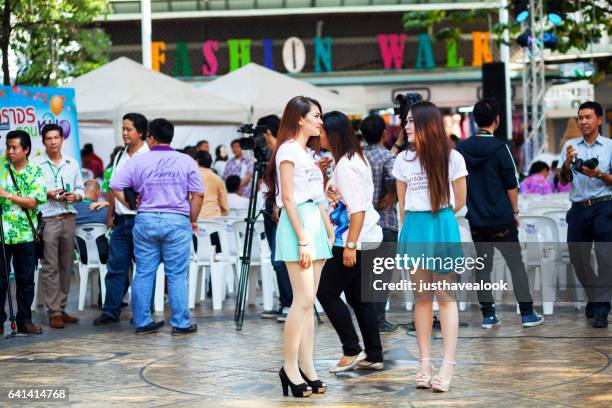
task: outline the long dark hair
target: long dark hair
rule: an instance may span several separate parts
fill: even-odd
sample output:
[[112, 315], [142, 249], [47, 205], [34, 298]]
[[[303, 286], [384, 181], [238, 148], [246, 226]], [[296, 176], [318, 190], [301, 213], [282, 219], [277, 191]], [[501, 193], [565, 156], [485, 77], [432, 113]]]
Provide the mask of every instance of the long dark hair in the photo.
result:
[[220, 161], [226, 161], [228, 160], [228, 156], [227, 154], [223, 155], [221, 154], [221, 150], [224, 146], [225, 145], [220, 145], [216, 147], [215, 152], [215, 162]]
[[337, 111], [333, 111], [323, 115], [322, 119], [324, 128], [329, 140], [332, 155], [336, 163], [345, 155], [350, 159], [356, 154], [367, 164], [360, 145], [349, 119], [344, 113]]
[[[276, 154], [281, 145], [290, 139], [298, 135], [300, 128], [299, 121], [307, 115], [311, 110], [313, 105], [315, 106], [322, 112], [321, 106], [319, 102], [312, 98], [301, 96], [296, 96], [287, 103], [282, 116], [277, 137], [277, 142], [268, 163], [264, 180], [269, 189], [266, 195], [266, 199], [274, 200], [277, 194], [276, 162], [275, 164]], [[307, 146], [316, 151], [319, 151], [320, 142], [318, 137], [311, 137], [308, 141]]]
[[434, 215], [441, 209], [447, 207], [450, 203], [449, 172], [449, 166], [451, 150], [449, 139], [446, 135], [441, 112], [437, 106], [430, 102], [423, 101], [411, 105], [410, 112], [412, 113], [415, 136], [414, 149], [421, 165], [426, 174], [428, 181], [430, 201]]

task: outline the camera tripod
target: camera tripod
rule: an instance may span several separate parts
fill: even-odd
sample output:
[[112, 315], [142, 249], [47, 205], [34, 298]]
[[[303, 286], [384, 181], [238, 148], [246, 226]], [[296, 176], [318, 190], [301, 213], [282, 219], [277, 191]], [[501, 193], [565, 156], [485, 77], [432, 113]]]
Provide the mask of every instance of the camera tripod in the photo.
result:
[[255, 162], [253, 175], [251, 181], [251, 190], [247, 215], [246, 220], [246, 230], [244, 239], [243, 254], [240, 258], [241, 262], [241, 267], [234, 319], [237, 331], [241, 331], [243, 323], [245, 310], [248, 285], [248, 278], [250, 267], [252, 244], [256, 221], [261, 211], [257, 208], [257, 189], [261, 175], [267, 163], [258, 159]]
[[[251, 190], [247, 217], [245, 220], [247, 225], [244, 239], [243, 254], [240, 258], [241, 260], [241, 269], [235, 309], [234, 319], [237, 331], [242, 331], [247, 295], [253, 237], [255, 230], [255, 224], [261, 211], [257, 206], [257, 188], [262, 173], [267, 165], [266, 161], [257, 159], [254, 166], [254, 170], [251, 182]], [[313, 308], [319, 325], [323, 323], [316, 308]]]

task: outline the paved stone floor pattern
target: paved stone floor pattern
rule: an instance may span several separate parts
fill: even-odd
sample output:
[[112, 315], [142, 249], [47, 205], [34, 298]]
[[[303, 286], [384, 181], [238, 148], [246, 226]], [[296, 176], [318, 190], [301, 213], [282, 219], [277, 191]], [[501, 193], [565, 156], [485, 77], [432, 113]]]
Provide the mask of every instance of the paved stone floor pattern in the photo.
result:
[[[520, 328], [520, 318], [507, 306], [500, 314], [502, 325], [491, 330], [480, 330], [480, 312], [475, 304], [459, 316], [469, 326], [461, 327], [456, 368], [450, 393], [438, 394], [416, 389], [413, 380], [419, 363], [414, 332], [401, 331], [383, 335], [385, 370], [380, 372], [347, 372], [336, 376], [326, 371], [335, 364], [341, 352], [337, 336], [324, 316], [324, 323], [316, 327], [315, 358], [320, 377], [330, 385], [327, 394], [298, 399], [282, 396], [278, 372], [282, 359], [282, 323], [258, 318], [262, 308], [249, 307], [242, 331], [235, 331], [233, 319], [233, 298], [228, 298], [221, 312], [212, 312], [210, 302], [197, 306], [192, 316], [199, 326], [198, 334], [178, 337], [170, 334], [168, 308], [166, 304], [166, 327], [158, 334], [135, 336], [129, 322], [129, 309], [124, 312], [120, 324], [94, 328], [91, 323], [99, 312], [95, 307], [78, 314], [82, 322], [59, 330], [50, 330], [41, 307], [34, 320], [43, 324], [44, 335], [0, 340], [0, 369], [3, 387], [20, 386], [69, 386], [70, 406], [221, 407], [319, 406], [340, 407], [423, 407], [446, 406], [507, 407], [612, 407], [611, 329], [595, 330], [587, 323], [582, 312], [569, 307], [556, 307], [554, 316], [546, 316], [545, 326], [526, 329]], [[440, 364], [442, 348], [441, 331], [434, 331], [432, 353], [436, 367]], [[400, 311], [399, 304], [388, 317], [393, 322], [406, 322], [412, 319], [412, 313]], [[58, 406], [58, 404], [31, 404], [27, 406]], [[74, 290], [70, 299], [77, 299]]]

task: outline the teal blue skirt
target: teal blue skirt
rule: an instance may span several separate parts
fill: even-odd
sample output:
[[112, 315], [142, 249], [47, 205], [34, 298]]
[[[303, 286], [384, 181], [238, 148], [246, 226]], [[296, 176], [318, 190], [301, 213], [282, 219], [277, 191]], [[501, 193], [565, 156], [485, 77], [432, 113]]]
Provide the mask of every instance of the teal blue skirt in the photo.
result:
[[[304, 229], [308, 237], [311, 249], [312, 260], [327, 259], [331, 258], [332, 254], [327, 233], [323, 219], [320, 211], [318, 205], [311, 201], [309, 201], [298, 205], [298, 213]], [[285, 210], [282, 209], [277, 227], [275, 241], [275, 261], [296, 262], [300, 260], [297, 236]]]
[[464, 264], [464, 258], [459, 229], [455, 216], [451, 208], [441, 209], [435, 216], [431, 211], [406, 211], [403, 224], [398, 242], [398, 255], [407, 257], [413, 260], [408, 262], [409, 266], [428, 270], [438, 273], [447, 273], [454, 272], [456, 267]]

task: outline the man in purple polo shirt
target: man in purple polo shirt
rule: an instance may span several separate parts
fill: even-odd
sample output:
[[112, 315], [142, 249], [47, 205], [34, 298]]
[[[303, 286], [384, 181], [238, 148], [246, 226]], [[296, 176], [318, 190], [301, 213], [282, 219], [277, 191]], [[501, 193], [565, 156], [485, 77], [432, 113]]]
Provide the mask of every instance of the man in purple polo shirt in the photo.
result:
[[111, 180], [110, 186], [119, 201], [129, 207], [124, 188], [130, 188], [139, 195], [139, 203], [133, 231], [136, 269], [132, 284], [132, 301], [133, 323], [137, 334], [152, 333], [158, 331], [164, 324], [164, 320], [156, 322], [151, 319], [150, 308], [156, 274], [159, 265], [163, 261], [166, 278], [168, 282], [168, 293], [172, 311], [172, 335], [197, 332], [197, 325], [191, 323], [189, 316], [188, 301], [188, 264], [192, 239], [192, 232], [197, 232], [197, 220], [203, 202], [204, 190], [196, 163], [186, 155], [175, 151], [170, 145], [173, 138], [173, 125], [167, 119], [155, 119], [149, 125], [149, 133], [147, 139], [150, 149], [147, 153], [133, 157]]

